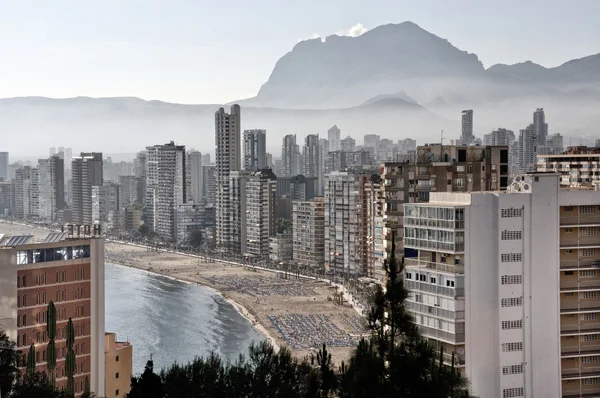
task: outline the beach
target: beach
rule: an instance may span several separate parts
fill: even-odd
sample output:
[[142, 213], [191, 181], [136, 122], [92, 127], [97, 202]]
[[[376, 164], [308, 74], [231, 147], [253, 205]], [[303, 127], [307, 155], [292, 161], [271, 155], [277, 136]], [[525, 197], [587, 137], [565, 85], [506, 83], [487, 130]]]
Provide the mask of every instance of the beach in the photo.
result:
[[[107, 241], [105, 247], [105, 262], [139, 269], [182, 281], [206, 286], [222, 296], [237, 309], [239, 313], [248, 319], [261, 334], [277, 347], [288, 346], [298, 358], [311, 357], [325, 342], [335, 364], [348, 359], [360, 337], [366, 333], [363, 321], [356, 311], [347, 303], [343, 305], [335, 304], [332, 299], [336, 288], [324, 281], [296, 277], [273, 272], [215, 260], [208, 260], [186, 254], [152, 250], [148, 247], [118, 242]], [[35, 234], [37, 238], [43, 238], [48, 234], [46, 230], [18, 224], [1, 223], [0, 232], [12, 235]]]

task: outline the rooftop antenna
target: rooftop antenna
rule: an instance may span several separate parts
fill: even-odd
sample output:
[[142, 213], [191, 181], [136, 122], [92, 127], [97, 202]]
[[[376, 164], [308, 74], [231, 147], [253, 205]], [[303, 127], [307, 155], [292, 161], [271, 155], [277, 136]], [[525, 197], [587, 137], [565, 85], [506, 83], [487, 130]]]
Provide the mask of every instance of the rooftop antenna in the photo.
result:
[[443, 136], [443, 132], [444, 132], [442, 128], [441, 132], [440, 143], [441, 141], [441, 146], [443, 146], [443, 138], [444, 140]]

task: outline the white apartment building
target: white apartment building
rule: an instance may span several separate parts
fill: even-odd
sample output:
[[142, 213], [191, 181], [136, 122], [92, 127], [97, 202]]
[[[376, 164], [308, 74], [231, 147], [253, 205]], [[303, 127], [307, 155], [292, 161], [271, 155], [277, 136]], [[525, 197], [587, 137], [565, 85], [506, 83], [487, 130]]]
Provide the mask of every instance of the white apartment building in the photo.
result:
[[198, 204], [202, 202], [203, 198], [202, 190], [203, 186], [203, 157], [201, 152], [197, 151], [189, 151], [186, 156], [187, 168], [186, 172], [189, 183], [187, 189], [187, 195], [189, 199]]
[[323, 197], [317, 197], [309, 201], [299, 201], [293, 200], [292, 205], [293, 258], [298, 264], [308, 265], [319, 268], [323, 267], [325, 259], [324, 253], [325, 249], [324, 239], [325, 231], [325, 206]]
[[177, 205], [185, 203], [187, 198], [186, 185], [186, 161], [185, 146], [178, 146], [171, 141], [170, 143], [146, 147], [146, 221], [149, 227], [166, 240], [175, 242], [177, 233], [176, 228], [176, 217]]
[[241, 153], [240, 143], [241, 113], [240, 106], [236, 104], [231, 106], [230, 113], [225, 113], [224, 109], [220, 108], [215, 114], [215, 140], [216, 148], [215, 152], [216, 166], [216, 183], [215, 196], [216, 218], [216, 245], [222, 247], [226, 247], [231, 244], [232, 237], [230, 219], [231, 214], [230, 191], [230, 182], [229, 177], [231, 172], [241, 170]]
[[559, 275], [559, 184], [556, 174], [531, 174], [517, 179], [507, 192], [447, 193], [431, 193], [429, 203], [404, 205], [405, 282], [411, 293], [408, 305], [423, 333], [438, 349], [443, 348], [448, 362], [450, 354], [455, 352], [458, 364], [470, 381], [474, 395], [489, 398], [523, 397], [540, 398], [561, 396], [561, 281]]
[[15, 211], [17, 219], [25, 220], [37, 218], [39, 211], [39, 169], [27, 166], [16, 169], [15, 176], [14, 190], [15, 200]]
[[246, 247], [245, 254], [254, 259], [265, 260], [269, 258], [270, 246], [270, 238], [276, 235], [276, 207], [277, 197], [276, 193], [277, 185], [277, 178], [273, 172], [269, 169], [253, 172], [249, 177], [246, 184]]
[[569, 147], [566, 153], [537, 155], [536, 171], [541, 172], [552, 172], [560, 174], [560, 184], [563, 186], [575, 186], [600, 185], [600, 151], [598, 148], [578, 147]]

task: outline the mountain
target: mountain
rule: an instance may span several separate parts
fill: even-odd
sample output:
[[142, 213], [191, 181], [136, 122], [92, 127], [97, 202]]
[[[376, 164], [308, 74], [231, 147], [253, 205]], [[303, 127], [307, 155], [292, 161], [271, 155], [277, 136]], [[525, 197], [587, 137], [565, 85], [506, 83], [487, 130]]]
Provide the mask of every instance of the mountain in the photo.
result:
[[[21, 156], [34, 154], [45, 155], [49, 147], [70, 146], [75, 151], [96, 151], [126, 153], [133, 153], [143, 150], [145, 146], [173, 141], [204, 152], [214, 152], [214, 114], [221, 105], [185, 105], [127, 97], [107, 98], [95, 98], [81, 97], [65, 99], [55, 99], [39, 97], [0, 99], [0, 132], [19, 138], [2, 141], [0, 148]], [[298, 141], [302, 142], [306, 134], [317, 133], [325, 137], [329, 128], [336, 123], [345, 135], [349, 134], [359, 139], [365, 134], [371, 132], [385, 132], [385, 136], [396, 140], [418, 135], [424, 139], [436, 137], [441, 128], [459, 128], [458, 121], [450, 121], [437, 116], [419, 105], [397, 98], [382, 98], [374, 102], [359, 106], [337, 109], [288, 109], [242, 106], [242, 129], [262, 128], [267, 130], [267, 150], [279, 156], [283, 136], [287, 134], [298, 134]]]
[[486, 70], [476, 55], [457, 48], [447, 40], [428, 32], [412, 22], [379, 26], [357, 37], [331, 36], [299, 42], [277, 62], [267, 82], [263, 84], [256, 97], [242, 102], [247, 105], [292, 108], [323, 108], [356, 106], [381, 97], [392, 96], [386, 93], [402, 93], [417, 103], [428, 104], [440, 97], [453, 106], [455, 111], [465, 107], [496, 107], [501, 104], [513, 101], [517, 103], [525, 98], [549, 103], [600, 98], [600, 54], [567, 62], [556, 68], [547, 68], [529, 61], [513, 65], [495, 65]]
[[384, 94], [376, 96], [364, 102], [362, 105], [366, 105], [373, 104], [385, 99], [398, 99], [406, 102], [412, 104], [417, 104], [417, 103], [414, 99], [410, 97], [404, 92], [397, 92], [399, 93], [389, 94]]

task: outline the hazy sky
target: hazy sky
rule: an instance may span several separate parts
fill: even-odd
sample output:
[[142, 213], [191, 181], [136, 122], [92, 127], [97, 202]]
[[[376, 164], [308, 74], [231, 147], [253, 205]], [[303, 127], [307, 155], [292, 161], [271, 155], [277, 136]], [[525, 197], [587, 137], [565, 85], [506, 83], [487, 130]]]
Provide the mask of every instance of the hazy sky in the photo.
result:
[[188, 0], [49, 0], [0, 0], [0, 97], [37, 95], [54, 97], [91, 96], [129, 96], [185, 103], [222, 103], [254, 95], [268, 78], [276, 61], [302, 39], [348, 31], [359, 23], [367, 29], [383, 24], [411, 20], [430, 32], [447, 39], [460, 49], [476, 53], [487, 67], [496, 63], [512, 63], [530, 60], [546, 66], [556, 66], [568, 60], [600, 52], [600, 0], [507, 0], [501, 1], [479, 0], [230, 0], [222, 1]]

